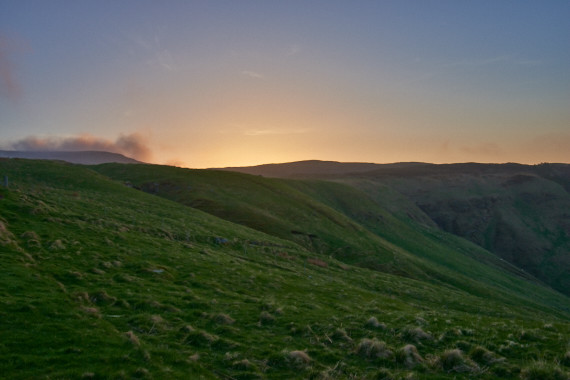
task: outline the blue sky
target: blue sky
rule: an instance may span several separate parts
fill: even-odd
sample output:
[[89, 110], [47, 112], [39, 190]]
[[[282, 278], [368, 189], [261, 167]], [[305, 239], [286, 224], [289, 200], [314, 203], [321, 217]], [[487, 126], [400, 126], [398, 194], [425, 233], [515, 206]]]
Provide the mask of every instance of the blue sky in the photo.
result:
[[411, 161], [446, 162], [570, 162], [570, 14], [570, 1], [169, 1], [4, 0], [0, 5], [0, 146], [4, 148], [49, 149], [86, 149], [106, 147], [152, 162], [195, 167], [246, 165], [307, 159], [380, 162]]

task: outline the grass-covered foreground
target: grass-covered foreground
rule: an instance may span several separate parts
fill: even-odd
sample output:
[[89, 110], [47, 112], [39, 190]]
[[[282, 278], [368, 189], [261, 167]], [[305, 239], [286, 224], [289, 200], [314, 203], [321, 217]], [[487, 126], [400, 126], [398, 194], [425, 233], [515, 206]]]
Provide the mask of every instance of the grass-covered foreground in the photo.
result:
[[[437, 269], [431, 270], [419, 261], [414, 265], [427, 271], [418, 277], [367, 269], [297, 242], [235, 224], [187, 206], [134, 189], [84, 167], [44, 161], [0, 160], [0, 176], [8, 176], [9, 186], [0, 189], [0, 377], [10, 379], [138, 378], [305, 379], [401, 379], [478, 378], [569, 379], [570, 366], [570, 300], [562, 295], [504, 271], [505, 281], [496, 280], [500, 269], [488, 267], [493, 276], [463, 288], [460, 283], [466, 274], [448, 282], [448, 272], [436, 279]], [[395, 246], [405, 258], [407, 248]]]

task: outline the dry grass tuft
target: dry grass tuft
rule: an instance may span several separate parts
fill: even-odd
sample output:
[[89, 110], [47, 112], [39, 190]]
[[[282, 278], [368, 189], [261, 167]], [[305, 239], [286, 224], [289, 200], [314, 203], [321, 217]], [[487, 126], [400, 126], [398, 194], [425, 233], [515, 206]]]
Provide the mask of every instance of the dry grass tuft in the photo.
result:
[[219, 337], [215, 335], [207, 333], [208, 332], [202, 331], [201, 331], [195, 336], [199, 342], [201, 342], [209, 344], [213, 343], [219, 340]]
[[297, 366], [305, 366], [309, 364], [312, 360], [308, 354], [304, 351], [299, 350], [295, 350], [287, 353], [287, 357], [289, 361], [293, 364]]
[[262, 311], [260, 315], [260, 323], [263, 324], [270, 324], [274, 322], [275, 321], [275, 317], [268, 312], [266, 311]]
[[100, 318], [101, 317], [99, 309], [95, 307], [89, 307], [83, 306], [82, 305], [81, 310], [87, 314]]
[[11, 244], [14, 236], [11, 232], [9, 232], [4, 222], [0, 221], [0, 245], [6, 245]]
[[443, 369], [449, 372], [455, 372], [459, 373], [474, 372], [478, 371], [478, 366], [473, 362], [465, 358], [462, 351], [458, 349], [450, 349], [441, 354], [439, 358], [439, 363]]
[[423, 362], [423, 358], [419, 354], [416, 347], [412, 344], [408, 344], [397, 351], [396, 356], [396, 360], [400, 363], [404, 364], [408, 368], [410, 369]]
[[547, 363], [543, 361], [536, 361], [528, 367], [523, 369], [520, 374], [521, 379], [526, 380], [566, 380], [570, 379], [570, 374], [566, 372], [559, 368], [557, 364], [551, 363]]
[[226, 325], [230, 325], [236, 322], [235, 321], [235, 320], [228, 315], [224, 313], [219, 313], [213, 317], [213, 319], [216, 323]]
[[241, 359], [243, 360], [236, 361], [232, 363], [232, 366], [238, 369], [245, 370], [250, 370], [254, 368], [256, 366], [247, 359]]
[[152, 315], [151, 318], [150, 318], [153, 323], [157, 324], [161, 324], [165, 322], [165, 320], [159, 315]]
[[140, 367], [135, 371], [134, 376], [136, 378], [150, 378], [150, 373], [148, 369]]
[[360, 355], [364, 357], [371, 358], [380, 358], [385, 359], [390, 358], [393, 354], [391, 350], [388, 347], [385, 342], [379, 341], [375, 338], [371, 339], [363, 338], [359, 343], [355, 351]]
[[352, 339], [347, 333], [345, 329], [339, 328], [337, 329], [336, 329], [333, 335], [333, 338], [339, 339], [349, 343], [352, 343], [353, 340]]
[[49, 249], [52, 250], [58, 251], [61, 250], [65, 250], [66, 248], [66, 247], [62, 240], [58, 239], [59, 240], [55, 240], [50, 246]]
[[367, 326], [377, 328], [385, 329], [386, 327], [387, 326], [383, 323], [379, 322], [377, 318], [375, 317], [371, 317], [367, 320], [366, 325]]
[[400, 334], [402, 338], [403, 339], [407, 341], [412, 341], [417, 342], [421, 340], [433, 340], [432, 335], [429, 334], [419, 327], [415, 327], [417, 328], [404, 328]]
[[125, 334], [128, 339], [133, 345], [138, 347], [140, 346], [140, 342], [139, 338], [135, 335], [133, 331], [129, 331], [126, 333]]
[[37, 233], [34, 231], [25, 231], [21, 236], [22, 239], [26, 240], [27, 243], [26, 243], [29, 248], [33, 247], [37, 248], [41, 247], [41, 240]]
[[94, 304], [105, 305], [109, 305], [114, 304], [117, 300], [117, 298], [110, 296], [107, 292], [103, 290], [104, 291], [100, 291], [90, 294], [90, 301], [94, 303]]
[[498, 358], [495, 354], [484, 347], [480, 346], [476, 346], [470, 351], [469, 355], [471, 359], [480, 364], [490, 365], [491, 364], [502, 361], [502, 359]]

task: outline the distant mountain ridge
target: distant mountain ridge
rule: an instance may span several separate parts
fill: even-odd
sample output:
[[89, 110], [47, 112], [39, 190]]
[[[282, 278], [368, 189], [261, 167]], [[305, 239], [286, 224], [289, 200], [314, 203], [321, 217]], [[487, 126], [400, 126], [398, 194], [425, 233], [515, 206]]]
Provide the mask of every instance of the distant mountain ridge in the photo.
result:
[[214, 170], [234, 171], [254, 175], [260, 175], [268, 177], [289, 178], [319, 175], [332, 175], [367, 172], [387, 167], [392, 168], [404, 168], [412, 166], [431, 165], [417, 162], [409, 162], [386, 164], [351, 162], [347, 163], [334, 161], [308, 160], [300, 161], [287, 163], [267, 164], [245, 167], [235, 167], [215, 168]]
[[360, 173], [372, 173], [376, 176], [415, 176], [435, 174], [440, 175], [446, 175], [462, 173], [477, 174], [486, 174], [502, 172], [517, 172], [524, 170], [539, 174], [554, 170], [561, 173], [566, 177], [570, 176], [570, 164], [560, 163], [546, 163], [535, 165], [531, 165], [515, 163], [478, 163], [474, 162], [443, 164], [437, 164], [421, 162], [403, 162], [383, 164], [375, 163], [347, 162], [312, 160], [299, 161], [284, 163], [265, 164], [253, 166], [216, 168], [211, 169], [218, 170], [231, 171], [277, 178], [308, 178], [355, 174]]
[[87, 165], [94, 165], [106, 163], [141, 163], [141, 162], [118, 153], [114, 153], [105, 151], [27, 151], [5, 150], [0, 150], [0, 158], [18, 158], [31, 159], [56, 160], [65, 161], [71, 163]]

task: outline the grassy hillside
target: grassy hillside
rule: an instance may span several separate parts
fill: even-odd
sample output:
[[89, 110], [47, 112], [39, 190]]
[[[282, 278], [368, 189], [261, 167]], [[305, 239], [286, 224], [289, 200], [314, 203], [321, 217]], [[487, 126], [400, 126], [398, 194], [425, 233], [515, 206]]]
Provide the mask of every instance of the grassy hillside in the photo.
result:
[[[146, 165], [127, 166], [123, 165], [108, 164], [95, 167], [97, 171], [112, 178], [123, 182], [127, 181], [137, 188], [191, 207], [200, 209], [218, 217], [297, 243], [312, 251], [337, 257], [348, 262], [380, 266], [393, 260], [394, 254], [384, 241], [345, 215], [309, 196], [291, 187], [287, 181], [229, 172], [182, 169], [168, 166]], [[414, 268], [406, 268], [412, 272]]]
[[455, 167], [451, 164], [450, 168], [442, 167], [436, 170], [394, 176], [381, 172], [369, 173], [360, 178], [344, 179], [352, 185], [368, 192], [375, 192], [374, 187], [389, 187], [411, 200], [443, 230], [465, 238], [494, 253], [530, 273], [565, 294], [570, 295], [570, 194], [564, 186], [565, 175], [547, 178], [539, 174], [546, 168], [518, 166], [479, 166]]
[[246, 168], [233, 168], [236, 170], [274, 177], [293, 178], [317, 178], [338, 181], [348, 184], [362, 191], [397, 218], [426, 225], [435, 224], [445, 231], [469, 240], [533, 275], [561, 292], [570, 295], [570, 172], [570, 165], [564, 164], [523, 165], [517, 164], [478, 164], [474, 163], [441, 165], [418, 163], [406, 163], [382, 165], [311, 161], [304, 161], [295, 163], [268, 165]]
[[519, 283], [525, 288], [504, 290], [517, 295], [507, 305], [490, 284], [488, 296], [478, 296], [444, 281], [419, 280], [348, 265], [291, 239], [284, 239], [220, 219], [188, 206], [125, 186], [85, 167], [42, 161], [0, 160], [0, 175], [9, 177], [9, 188], [0, 188], [0, 262], [4, 273], [0, 277], [0, 375], [12, 379], [47, 378], [156, 378], [286, 379], [399, 378], [405, 379], [480, 378], [566, 379], [570, 368], [570, 314], [552, 304], [535, 307], [522, 293], [542, 292], [561, 304], [569, 305], [569, 299], [526, 281]]
[[[183, 169], [165, 166], [140, 165], [132, 166], [108, 164], [94, 168], [99, 172], [162, 197], [197, 208], [217, 216], [302, 245], [313, 252], [329, 256], [350, 264], [422, 280], [437, 281], [460, 288], [481, 296], [487, 296], [491, 292], [506, 303], [523, 295], [527, 302], [540, 309], [542, 302], [562, 309], [566, 307], [565, 300], [561, 303], [557, 296], [552, 297], [552, 292], [544, 293], [542, 287], [525, 288], [532, 277], [483, 250], [445, 234], [435, 228], [422, 228], [395, 218], [364, 193], [352, 187], [325, 181], [302, 181], [275, 179], [229, 172]], [[509, 292], [516, 287], [517, 293]], [[538, 306], [535, 300], [541, 300]]]

